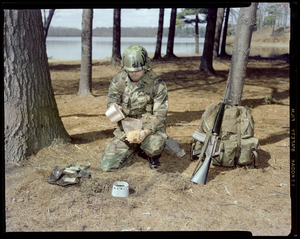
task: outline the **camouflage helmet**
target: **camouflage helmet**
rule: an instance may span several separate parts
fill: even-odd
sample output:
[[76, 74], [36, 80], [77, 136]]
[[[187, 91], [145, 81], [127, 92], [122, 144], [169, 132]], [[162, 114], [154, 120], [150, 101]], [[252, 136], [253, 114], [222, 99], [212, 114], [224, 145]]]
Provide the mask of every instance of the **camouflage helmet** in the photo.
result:
[[122, 61], [122, 68], [123, 66], [125, 70], [130, 71], [139, 71], [145, 69], [150, 66], [150, 62], [151, 62], [147, 52], [145, 48], [141, 46], [137, 45], [132, 45], [125, 49], [123, 54]]

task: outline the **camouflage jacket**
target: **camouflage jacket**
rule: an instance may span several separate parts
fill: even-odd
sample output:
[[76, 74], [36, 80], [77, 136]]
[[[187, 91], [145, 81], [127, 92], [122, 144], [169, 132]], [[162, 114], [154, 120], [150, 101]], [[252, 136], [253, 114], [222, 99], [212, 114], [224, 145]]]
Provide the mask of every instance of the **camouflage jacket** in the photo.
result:
[[[121, 106], [125, 117], [141, 118], [143, 123], [143, 128], [149, 128], [153, 133], [158, 130], [165, 132], [166, 122], [166, 118], [168, 110], [168, 96], [166, 84], [157, 76], [153, 70], [150, 70], [145, 73], [136, 86], [133, 86], [129, 78], [128, 74], [124, 71], [115, 76], [110, 83], [107, 102], [107, 108], [113, 103], [116, 103]], [[121, 123], [118, 121], [118, 128], [114, 133], [118, 138], [118, 135], [122, 129]], [[121, 138], [123, 138], [123, 134]]]

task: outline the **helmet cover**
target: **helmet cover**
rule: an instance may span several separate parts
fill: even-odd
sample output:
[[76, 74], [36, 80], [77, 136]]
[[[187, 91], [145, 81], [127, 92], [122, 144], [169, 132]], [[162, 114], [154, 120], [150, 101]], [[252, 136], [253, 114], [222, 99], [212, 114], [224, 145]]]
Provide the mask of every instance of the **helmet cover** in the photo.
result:
[[132, 45], [125, 49], [123, 54], [122, 61], [122, 68], [123, 66], [125, 70], [130, 71], [139, 71], [147, 68], [150, 64], [150, 59], [146, 50], [144, 47], [137, 45]]

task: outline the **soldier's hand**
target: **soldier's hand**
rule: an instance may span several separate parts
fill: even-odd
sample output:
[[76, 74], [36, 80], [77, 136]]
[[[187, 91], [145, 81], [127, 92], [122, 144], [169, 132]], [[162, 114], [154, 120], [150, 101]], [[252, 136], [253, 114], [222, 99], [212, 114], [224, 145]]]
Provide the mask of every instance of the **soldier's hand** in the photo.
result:
[[152, 133], [152, 131], [148, 129], [144, 129], [146, 130], [136, 131], [132, 131], [127, 133], [126, 136], [126, 140], [130, 143], [135, 143], [139, 144], [143, 142], [146, 137]]
[[122, 109], [123, 108], [119, 105], [115, 103], [112, 103], [119, 108], [121, 111]]

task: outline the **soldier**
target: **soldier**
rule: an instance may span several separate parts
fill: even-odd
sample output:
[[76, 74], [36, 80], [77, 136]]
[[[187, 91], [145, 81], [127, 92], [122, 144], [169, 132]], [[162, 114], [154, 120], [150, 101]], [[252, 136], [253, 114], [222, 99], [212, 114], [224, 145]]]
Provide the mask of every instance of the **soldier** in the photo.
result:
[[164, 148], [168, 137], [166, 133], [166, 118], [168, 110], [168, 96], [166, 84], [155, 74], [150, 65], [151, 61], [145, 48], [138, 45], [133, 45], [124, 50], [122, 61], [122, 66], [125, 70], [114, 77], [110, 83], [107, 102], [107, 108], [112, 104], [116, 104], [122, 111], [126, 117], [141, 119], [143, 124], [142, 130], [139, 131], [139, 142], [135, 143], [129, 142], [122, 127], [121, 120], [117, 124], [117, 129], [113, 132], [115, 137], [112, 140], [106, 147], [101, 162], [101, 169], [104, 171], [115, 171], [128, 164], [133, 157], [135, 151], [139, 149], [148, 158], [150, 169], [156, 169], [160, 164], [159, 159]]

